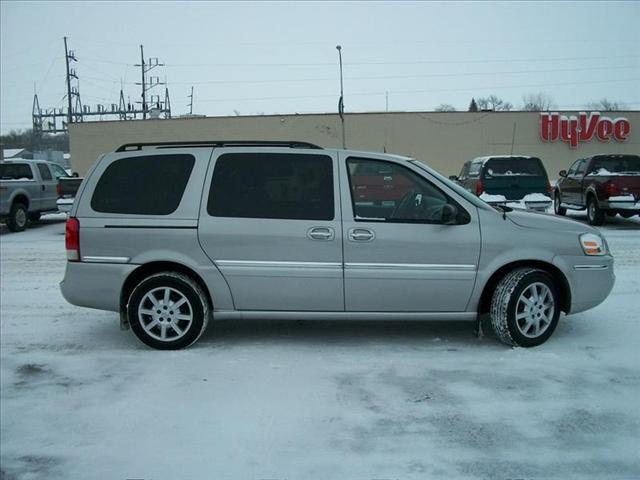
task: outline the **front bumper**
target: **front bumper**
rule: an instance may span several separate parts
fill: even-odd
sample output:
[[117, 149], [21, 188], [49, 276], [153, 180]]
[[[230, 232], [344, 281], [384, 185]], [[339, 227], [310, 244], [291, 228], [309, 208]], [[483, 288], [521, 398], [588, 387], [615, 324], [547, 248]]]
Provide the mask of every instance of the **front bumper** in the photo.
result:
[[116, 312], [120, 311], [120, 296], [123, 284], [131, 272], [136, 269], [139, 265], [125, 264], [93, 263], [77, 262], [67, 262], [64, 279], [60, 283], [61, 293], [67, 302], [79, 306]]
[[553, 262], [567, 277], [571, 293], [571, 305], [568, 313], [578, 313], [592, 308], [600, 304], [608, 297], [615, 283], [614, 264], [612, 255], [596, 256], [578, 255], [574, 256], [555, 256]]

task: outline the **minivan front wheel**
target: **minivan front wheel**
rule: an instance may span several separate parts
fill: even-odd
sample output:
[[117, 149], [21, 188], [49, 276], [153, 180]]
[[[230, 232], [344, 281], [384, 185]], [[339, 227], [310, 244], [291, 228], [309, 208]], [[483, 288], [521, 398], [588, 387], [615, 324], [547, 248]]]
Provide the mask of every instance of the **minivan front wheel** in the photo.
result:
[[531, 268], [518, 268], [508, 273], [498, 284], [493, 294], [490, 313], [493, 328], [498, 338], [503, 342], [509, 345], [525, 347], [533, 347], [542, 344], [551, 336], [557, 325], [560, 313], [558, 288], [552, 277], [542, 270]]
[[127, 313], [132, 330], [139, 340], [153, 348], [164, 350], [173, 350], [187, 347], [196, 342], [206, 328], [208, 321], [209, 311], [207, 298], [201, 287], [188, 276], [175, 272], [162, 272], [147, 277], [136, 286], [131, 294], [127, 308]]

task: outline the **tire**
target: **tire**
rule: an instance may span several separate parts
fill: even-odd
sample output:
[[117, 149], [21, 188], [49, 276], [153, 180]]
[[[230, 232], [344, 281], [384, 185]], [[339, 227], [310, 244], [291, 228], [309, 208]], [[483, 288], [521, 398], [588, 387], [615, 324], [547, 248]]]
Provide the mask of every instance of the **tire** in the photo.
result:
[[[560, 313], [559, 303], [559, 293], [556, 283], [551, 276], [542, 270], [531, 268], [518, 268], [506, 274], [496, 287], [491, 301], [490, 314], [492, 325], [496, 335], [502, 342], [508, 345], [524, 347], [534, 347], [542, 344], [551, 336], [557, 325]], [[534, 297], [534, 290], [540, 301]], [[534, 302], [529, 307], [528, 302]]]
[[30, 213], [29, 214], [29, 220], [32, 221], [32, 222], [37, 221], [41, 218], [41, 213], [39, 212], [32, 212]]
[[[161, 272], [150, 276], [141, 281], [134, 289], [130, 295], [127, 307], [128, 320], [134, 333], [140, 341], [153, 348], [160, 350], [174, 350], [188, 347], [197, 341], [206, 328], [210, 314], [209, 303], [206, 295], [200, 286], [191, 278], [183, 274], [175, 272]], [[164, 305], [167, 293], [169, 301]], [[180, 303], [177, 309], [174, 305]]]
[[603, 224], [605, 220], [605, 215], [604, 211], [599, 208], [597, 201], [593, 195], [590, 195], [588, 199], [587, 206], [587, 217], [589, 224], [595, 226], [599, 226]]
[[23, 231], [27, 228], [29, 219], [27, 207], [21, 203], [14, 203], [11, 208], [9, 216], [6, 221], [7, 226], [10, 231], [15, 232], [19, 232]]
[[566, 215], [566, 208], [561, 207], [561, 198], [559, 190], [556, 190], [554, 194], [554, 211], [556, 215], [558, 215], [562, 216]]

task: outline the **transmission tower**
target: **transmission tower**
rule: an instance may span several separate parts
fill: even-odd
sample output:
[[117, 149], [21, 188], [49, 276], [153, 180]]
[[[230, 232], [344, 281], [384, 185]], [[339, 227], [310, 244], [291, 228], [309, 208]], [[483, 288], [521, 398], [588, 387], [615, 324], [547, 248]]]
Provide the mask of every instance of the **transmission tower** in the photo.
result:
[[[110, 108], [102, 104], [98, 104], [93, 108], [88, 105], [83, 105], [80, 95], [79, 78], [76, 69], [72, 67], [73, 63], [78, 61], [74, 51], [68, 48], [67, 37], [64, 37], [67, 99], [67, 108], [41, 108], [37, 94], [35, 92], [32, 109], [32, 122], [34, 132], [39, 134], [46, 133], [67, 133], [69, 124], [84, 121], [91, 117], [97, 117], [101, 120], [114, 117], [120, 120], [136, 120], [140, 114], [142, 119], [151, 118], [158, 118], [162, 115], [166, 118], [171, 118], [171, 109], [168, 89], [165, 81], [161, 82], [159, 77], [146, 75], [152, 68], [163, 66], [156, 58], [150, 58], [145, 62], [142, 45], [141, 50], [142, 65], [135, 66], [142, 66], [142, 101], [131, 104], [131, 100], [126, 103], [122, 84], [120, 90], [119, 103], [111, 103]], [[148, 102], [146, 93], [159, 85], [165, 85], [165, 94], [163, 99], [158, 95], [151, 95]], [[135, 103], [141, 103], [141, 108], [136, 107]]]
[[144, 47], [140, 44], [141, 63], [134, 65], [141, 68], [141, 82], [135, 84], [141, 86], [141, 100], [137, 103], [141, 104], [143, 120], [148, 117], [159, 118], [163, 113], [166, 119], [171, 117], [170, 103], [169, 99], [168, 88], [165, 88], [165, 99], [162, 101], [160, 95], [146, 95], [154, 88], [163, 85], [166, 87], [166, 81], [161, 81], [159, 76], [147, 75], [154, 68], [166, 66], [162, 63], [160, 63], [158, 57], [151, 57], [145, 60], [144, 53]]

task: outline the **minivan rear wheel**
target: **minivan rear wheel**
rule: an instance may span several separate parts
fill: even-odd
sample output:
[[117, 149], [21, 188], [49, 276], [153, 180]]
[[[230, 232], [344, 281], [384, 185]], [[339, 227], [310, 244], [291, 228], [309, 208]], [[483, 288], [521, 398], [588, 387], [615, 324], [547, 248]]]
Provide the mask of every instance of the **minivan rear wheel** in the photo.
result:
[[185, 348], [196, 342], [206, 328], [208, 322], [209, 310], [207, 297], [200, 286], [188, 276], [175, 272], [162, 272], [147, 277], [136, 286], [131, 294], [127, 307], [127, 313], [130, 325], [135, 335], [144, 343], [153, 348], [163, 350], [171, 350]]
[[551, 336], [557, 325], [560, 313], [558, 289], [554, 280], [549, 274], [541, 270], [532, 268], [518, 268], [508, 273], [498, 284], [493, 294], [490, 310], [490, 314], [493, 328], [498, 338], [505, 344], [524, 347], [533, 347], [542, 344]]

